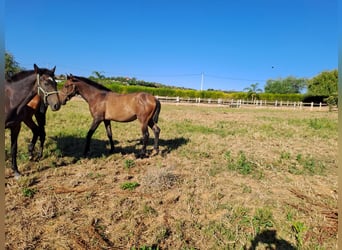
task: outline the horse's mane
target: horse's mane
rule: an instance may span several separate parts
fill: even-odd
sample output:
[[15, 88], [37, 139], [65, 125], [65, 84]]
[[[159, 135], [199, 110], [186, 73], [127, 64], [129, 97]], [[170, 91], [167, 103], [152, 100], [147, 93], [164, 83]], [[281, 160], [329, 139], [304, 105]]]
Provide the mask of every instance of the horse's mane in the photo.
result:
[[82, 81], [85, 82], [85, 83], [97, 88], [98, 89], [107, 91], [111, 91], [110, 89], [106, 87], [101, 84], [96, 82], [84, 77], [78, 76], [73, 76], [73, 77]]
[[[33, 70], [25, 70], [18, 72], [11, 76], [9, 76], [5, 79], [9, 82], [13, 82], [21, 80], [33, 74], [34, 74], [35, 71]], [[40, 74], [45, 74], [47, 75], [54, 76], [54, 74], [51, 70], [44, 68], [40, 68], [39, 71]]]
[[21, 71], [13, 75], [8, 77], [7, 81], [10, 82], [18, 81], [29, 76], [30, 74], [31, 76], [34, 72], [34, 70], [24, 70], [26, 71]]

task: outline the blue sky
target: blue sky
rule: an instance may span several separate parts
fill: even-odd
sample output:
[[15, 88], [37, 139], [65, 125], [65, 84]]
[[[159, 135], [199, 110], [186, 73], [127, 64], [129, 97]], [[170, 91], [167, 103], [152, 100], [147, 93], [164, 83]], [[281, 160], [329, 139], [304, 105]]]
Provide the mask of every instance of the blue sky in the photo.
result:
[[124, 76], [181, 87], [200, 89], [203, 75], [203, 89], [242, 90], [257, 82], [262, 89], [267, 80], [290, 76], [311, 78], [325, 70], [336, 69], [338, 64], [338, 5], [337, 0], [245, 0], [238, 1], [220, 0], [129, 0], [122, 1], [46, 0], [23, 1], [19, 0], [6, 0], [5, 5], [5, 49], [14, 55], [21, 66], [31, 70], [34, 63], [41, 67], [56, 67], [56, 74], [71, 74], [89, 77], [95, 70], [107, 76]]

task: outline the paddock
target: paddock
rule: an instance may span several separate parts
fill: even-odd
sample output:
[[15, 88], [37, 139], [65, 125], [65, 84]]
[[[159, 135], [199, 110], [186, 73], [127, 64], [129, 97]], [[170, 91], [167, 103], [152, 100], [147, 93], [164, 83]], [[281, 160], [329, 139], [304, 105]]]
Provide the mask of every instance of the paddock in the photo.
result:
[[[337, 249], [337, 124], [338, 112], [308, 112], [304, 109], [248, 108], [231, 108], [227, 106], [211, 105], [169, 104], [163, 101], [158, 123], [161, 129], [160, 140], [160, 152], [158, 156], [142, 159], [135, 158], [134, 153], [140, 146], [140, 134], [135, 123], [112, 123], [113, 136], [116, 152], [110, 153], [104, 126], [100, 126], [94, 134], [89, 157], [82, 156], [85, 137], [92, 120], [87, 103], [79, 98], [75, 98], [57, 112], [47, 111], [46, 132], [47, 136], [43, 159], [38, 162], [28, 162], [27, 144], [31, 136], [30, 131], [23, 125], [19, 142], [18, 160], [19, 168], [25, 176], [17, 182], [12, 176], [9, 160], [6, 160], [5, 181], [6, 216], [5, 221], [6, 247], [10, 249], [35, 248], [85, 249], [135, 249], [197, 249], [248, 248], [257, 242], [258, 246], [289, 247], [298, 247], [302, 239], [303, 249], [320, 248]], [[9, 134], [5, 132], [5, 156], [9, 157]]]

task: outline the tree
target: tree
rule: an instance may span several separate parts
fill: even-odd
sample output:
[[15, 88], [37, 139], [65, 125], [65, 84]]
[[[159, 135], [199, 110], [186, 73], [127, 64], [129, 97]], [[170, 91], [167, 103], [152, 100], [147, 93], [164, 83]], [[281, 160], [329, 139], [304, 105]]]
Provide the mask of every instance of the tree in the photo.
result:
[[102, 74], [98, 71], [93, 71], [93, 76], [94, 74], [96, 78], [100, 79], [104, 79], [105, 77], [106, 76]]
[[257, 98], [258, 100], [258, 93], [260, 93], [263, 91], [259, 88], [258, 87], [259, 83], [254, 83], [256, 84], [251, 84], [251, 86], [249, 87], [244, 88], [244, 91], [247, 91], [247, 96], [248, 98], [252, 98], [252, 101], [256, 100]]
[[12, 54], [6, 51], [5, 54], [5, 76], [8, 77], [12, 76], [12, 75], [17, 73], [23, 70], [23, 68], [19, 66], [19, 63], [17, 62]]
[[324, 71], [319, 74], [308, 81], [308, 92], [310, 95], [327, 96], [337, 95], [338, 89], [338, 72], [336, 68], [335, 70], [329, 71]]
[[284, 79], [280, 78], [276, 80], [267, 80], [265, 87], [265, 93], [284, 94], [301, 93], [301, 91], [305, 88], [307, 84], [307, 80], [304, 78], [297, 78], [290, 76]]

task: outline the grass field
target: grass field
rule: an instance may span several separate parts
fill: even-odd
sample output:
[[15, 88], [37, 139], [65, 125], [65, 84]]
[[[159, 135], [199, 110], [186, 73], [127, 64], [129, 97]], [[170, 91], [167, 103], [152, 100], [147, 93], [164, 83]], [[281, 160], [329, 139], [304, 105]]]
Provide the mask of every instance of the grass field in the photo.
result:
[[[27, 147], [31, 134], [24, 125], [20, 135], [18, 159], [19, 170], [26, 175], [17, 181], [13, 178], [9, 157], [9, 131], [5, 132], [6, 166], [6, 219], [6, 249], [326, 249], [337, 249], [337, 112], [252, 108], [230, 109], [226, 107], [215, 107], [162, 104], [159, 125], [161, 129], [160, 155], [138, 160], [134, 155], [140, 151], [140, 126], [137, 121], [128, 123], [112, 123], [116, 152], [110, 155], [108, 141], [102, 123], [95, 133], [91, 142], [89, 158], [82, 157], [86, 134], [92, 121], [87, 105], [83, 100], [73, 99], [58, 112], [47, 111], [47, 137], [43, 159], [37, 163], [28, 161]], [[148, 149], [152, 150], [152, 137]]]

